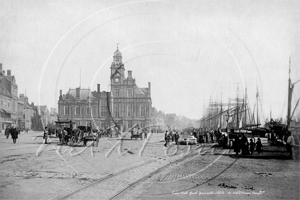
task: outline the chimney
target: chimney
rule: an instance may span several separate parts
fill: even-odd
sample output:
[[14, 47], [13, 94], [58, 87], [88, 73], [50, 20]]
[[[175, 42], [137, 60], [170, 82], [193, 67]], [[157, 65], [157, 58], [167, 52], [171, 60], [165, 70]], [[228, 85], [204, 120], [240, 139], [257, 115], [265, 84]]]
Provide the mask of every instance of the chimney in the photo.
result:
[[60, 90], [59, 100], [62, 100], [62, 90]]
[[7, 70], [7, 75], [10, 76], [11, 76], [11, 70]]
[[128, 78], [131, 79], [132, 79], [132, 71], [128, 71]]
[[80, 97], [80, 88], [76, 88], [76, 98], [79, 99]]
[[20, 94], [19, 97], [20, 100], [24, 102], [24, 94]]
[[2, 63], [0, 63], [0, 73], [2, 73]]
[[148, 91], [150, 97], [151, 95], [151, 82], [148, 82], [148, 89], [149, 93]]
[[100, 84], [97, 84], [97, 92], [100, 93]]

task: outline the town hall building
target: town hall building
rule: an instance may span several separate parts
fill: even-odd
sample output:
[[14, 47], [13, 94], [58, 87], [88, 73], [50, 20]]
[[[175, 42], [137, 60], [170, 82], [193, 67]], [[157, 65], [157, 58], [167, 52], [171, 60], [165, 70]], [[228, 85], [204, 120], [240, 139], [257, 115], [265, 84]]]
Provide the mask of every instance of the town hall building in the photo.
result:
[[76, 126], [83, 125], [89, 125], [91, 122], [94, 127], [104, 128], [112, 126], [116, 124], [120, 127], [128, 129], [137, 123], [141, 128], [150, 125], [151, 119], [152, 102], [151, 99], [151, 85], [149, 81], [147, 88], [141, 88], [136, 85], [136, 82], [132, 75], [132, 71], [128, 71], [127, 78], [125, 75], [125, 68], [122, 59], [122, 54], [118, 49], [114, 52], [113, 61], [110, 68], [110, 82], [111, 90], [110, 92], [100, 91], [100, 84], [97, 84], [97, 91], [92, 91], [89, 89], [84, 89], [80, 87], [74, 89], [70, 89], [66, 94], [62, 94], [61, 89], [58, 104], [58, 120], [64, 121], [65, 120], [71, 120], [76, 122]]

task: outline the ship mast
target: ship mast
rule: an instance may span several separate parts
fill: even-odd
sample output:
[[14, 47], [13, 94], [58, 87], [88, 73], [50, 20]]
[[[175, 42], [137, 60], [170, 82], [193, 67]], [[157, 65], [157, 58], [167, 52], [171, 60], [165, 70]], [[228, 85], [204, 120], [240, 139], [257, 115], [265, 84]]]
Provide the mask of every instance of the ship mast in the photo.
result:
[[[289, 128], [292, 116], [291, 115], [291, 108], [292, 94], [294, 87], [294, 85], [300, 81], [300, 80], [299, 80], [292, 84], [290, 76], [291, 70], [291, 57], [289, 60], [289, 71], [288, 88], [288, 102], [287, 119], [287, 129]], [[298, 104], [299, 100], [298, 101], [294, 110], [295, 110]], [[294, 114], [294, 111], [293, 112]]]
[[257, 90], [256, 99], [257, 103], [256, 101], [257, 107], [257, 128], [259, 124], [258, 110], [258, 98], [259, 94], [258, 91], [258, 87]]
[[291, 106], [292, 95], [293, 85], [291, 83], [290, 73], [291, 71], [291, 58], [289, 58], [289, 72], [288, 87], [288, 103], [287, 118], [287, 128], [289, 128], [290, 122]]

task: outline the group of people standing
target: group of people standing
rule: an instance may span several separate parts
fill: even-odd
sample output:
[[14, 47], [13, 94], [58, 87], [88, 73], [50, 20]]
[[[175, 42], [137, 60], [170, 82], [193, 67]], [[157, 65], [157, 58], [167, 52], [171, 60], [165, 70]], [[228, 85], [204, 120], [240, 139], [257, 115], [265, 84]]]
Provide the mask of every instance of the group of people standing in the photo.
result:
[[197, 137], [197, 142], [200, 143], [210, 143], [208, 142], [214, 143], [214, 139], [215, 135], [214, 131], [212, 130], [205, 132], [201, 133], [199, 129], [198, 132], [195, 128], [192, 132], [193, 135], [196, 139]]
[[255, 151], [255, 147], [258, 154], [262, 153], [263, 149], [262, 146], [263, 148], [260, 138], [257, 138], [257, 141], [255, 141], [255, 138], [251, 138], [249, 143], [247, 136], [246, 138], [245, 134], [242, 134], [242, 135], [241, 139], [239, 135], [236, 135], [233, 145], [235, 154], [239, 156], [240, 150], [242, 155], [253, 155], [254, 151]]
[[10, 134], [12, 139], [13, 139], [13, 143], [17, 143], [16, 142], [18, 138], [19, 133], [20, 135], [20, 130], [14, 127], [6, 127], [5, 132], [6, 137], [8, 140]]
[[176, 131], [172, 131], [174, 132], [166, 130], [164, 140], [165, 138], [165, 142], [164, 146], [167, 147], [170, 142], [174, 142], [175, 140], [175, 144], [178, 145], [179, 143], [178, 144], [179, 140], [179, 136], [180, 137], [178, 132]]
[[87, 142], [90, 139], [88, 138], [92, 138], [94, 142], [94, 146], [98, 146], [99, 138], [100, 138], [103, 131], [102, 130], [96, 131], [91, 131], [93, 130], [87, 131], [85, 131], [85, 132], [79, 129], [79, 128], [72, 130], [68, 128], [64, 128], [61, 130], [57, 130], [57, 135], [59, 139], [59, 144], [64, 145], [71, 145], [69, 146], [77, 145], [86, 146]]

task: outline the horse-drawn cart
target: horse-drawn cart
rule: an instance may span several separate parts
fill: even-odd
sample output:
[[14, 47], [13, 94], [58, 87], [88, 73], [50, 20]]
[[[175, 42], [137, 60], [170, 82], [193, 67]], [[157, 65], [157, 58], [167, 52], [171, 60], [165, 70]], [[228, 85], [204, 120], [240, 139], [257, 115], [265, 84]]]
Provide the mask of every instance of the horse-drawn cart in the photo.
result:
[[142, 141], [143, 137], [143, 133], [141, 132], [137, 132], [135, 133], [131, 132], [131, 141], [134, 137], [135, 139], [140, 138]]

